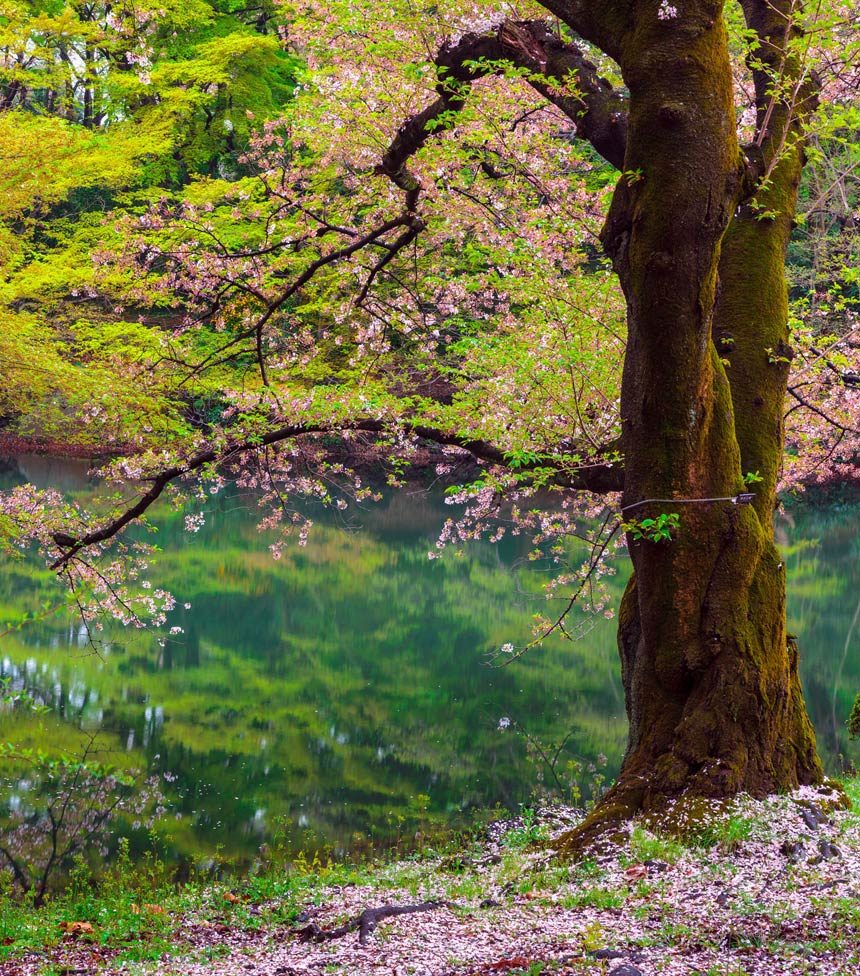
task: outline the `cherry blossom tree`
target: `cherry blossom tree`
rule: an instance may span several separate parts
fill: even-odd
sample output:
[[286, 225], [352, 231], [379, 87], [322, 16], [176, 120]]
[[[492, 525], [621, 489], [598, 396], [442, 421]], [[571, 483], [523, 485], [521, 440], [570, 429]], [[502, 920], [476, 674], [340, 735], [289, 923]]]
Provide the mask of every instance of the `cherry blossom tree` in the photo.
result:
[[[815, 448], [789, 470], [812, 476], [824, 457], [837, 475], [853, 467], [858, 441], [850, 327], [831, 337], [791, 322], [784, 268], [806, 155], [823, 122], [816, 112], [823, 89], [831, 105], [855, 97], [850, 9], [839, 4], [807, 10], [799, 0], [746, 0], [727, 6], [713, 0], [571, 0], [525, 4], [444, 2], [428, 5], [305, 1], [285, 4], [286, 39], [309, 67], [290, 112], [262, 126], [243, 163], [254, 175], [239, 181], [202, 183], [122, 222], [123, 252], [96, 255], [106, 273], [127, 275], [121, 302], [129, 309], [171, 308], [179, 322], [136, 374], [211, 398], [214, 416], [172, 439], [142, 426], [135, 456], [112, 466], [116, 480], [143, 479], [149, 487], [106, 519], [45, 505], [25, 492], [5, 513], [24, 539], [37, 534], [56, 568], [74, 586], [95, 588], [133, 621], [132, 611], [96, 558], [161, 496], [202, 477], [202, 492], [231, 476], [261, 492], [268, 528], [307, 529], [289, 501], [298, 494], [339, 506], [371, 492], [344, 460], [332, 460], [328, 437], [369, 438], [385, 456], [405, 460], [430, 443], [445, 452], [438, 475], [458, 481], [466, 456], [482, 468], [455, 496], [469, 507], [443, 531], [443, 543], [529, 528], [562, 564], [565, 538], [611, 503], [621, 517], [607, 516], [585, 564], [560, 568], [555, 585], [605, 611], [597, 586], [607, 550], [623, 528], [634, 570], [619, 610], [619, 647], [631, 736], [620, 776], [584, 829], [679, 799], [767, 793], [821, 781], [823, 775], [797, 674], [797, 649], [785, 626], [785, 568], [774, 543], [772, 517], [784, 471], [787, 397], [790, 444]], [[565, 614], [538, 624], [537, 637], [566, 625]], [[543, 514], [535, 506], [539, 492], [557, 499]], [[803, 360], [789, 389], [795, 342]]]

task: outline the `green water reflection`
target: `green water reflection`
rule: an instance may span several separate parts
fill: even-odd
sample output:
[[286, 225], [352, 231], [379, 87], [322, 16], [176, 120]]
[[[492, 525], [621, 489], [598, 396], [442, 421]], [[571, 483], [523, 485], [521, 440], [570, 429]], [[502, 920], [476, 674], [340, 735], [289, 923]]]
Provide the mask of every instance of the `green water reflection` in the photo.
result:
[[[487, 651], [527, 638], [532, 614], [545, 608], [539, 572], [525, 561], [526, 541], [474, 546], [462, 558], [426, 559], [448, 510], [439, 496], [418, 491], [390, 494], [346, 523], [334, 515], [319, 517], [306, 548], [290, 548], [275, 562], [257, 530], [253, 500], [225, 493], [208, 504], [205, 527], [196, 535], [185, 533], [180, 515], [159, 513], [161, 555], [151, 577], [174, 593], [180, 604], [169, 622], [184, 629], [160, 647], [156, 635], [113, 631], [101, 659], [87, 649], [86, 635], [72, 613], [53, 614], [2, 638], [2, 672], [36, 692], [55, 708], [49, 717], [0, 718], [0, 737], [46, 748], [70, 748], [79, 727], [100, 726], [111, 748], [139, 763], [175, 774], [173, 809], [182, 815], [161, 832], [172, 851], [201, 858], [219, 846], [230, 856], [246, 862], [273, 831], [292, 826], [297, 845], [306, 831], [338, 847], [385, 840], [421, 825], [462, 822], [476, 809], [526, 801], [540, 777], [521, 736], [498, 730], [500, 716], [509, 716], [545, 742], [573, 731], [569, 750], [587, 762], [605, 753], [610, 776], [618, 767], [625, 738], [624, 710], [614, 644], [614, 622], [602, 620], [578, 643], [552, 642], [506, 669], [487, 667]], [[789, 573], [791, 627], [799, 636], [810, 707], [830, 769], [857, 750], [849, 745], [844, 724], [860, 679], [860, 505], [799, 509], [780, 528]], [[55, 594], [50, 575], [24, 562], [5, 565], [0, 574], [0, 630]], [[30, 458], [7, 464], [5, 486], [27, 479], [82, 494], [88, 491], [84, 465]]]

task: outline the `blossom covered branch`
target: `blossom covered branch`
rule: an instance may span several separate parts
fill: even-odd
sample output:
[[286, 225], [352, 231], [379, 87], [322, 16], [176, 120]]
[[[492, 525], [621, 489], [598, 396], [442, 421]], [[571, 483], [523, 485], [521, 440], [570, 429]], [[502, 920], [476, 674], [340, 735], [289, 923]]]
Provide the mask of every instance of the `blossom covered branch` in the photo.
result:
[[[392, 424], [377, 420], [370, 419], [353, 421], [340, 425], [287, 425], [244, 440], [228, 441], [225, 445], [201, 450], [184, 462], [169, 466], [147, 477], [150, 487], [136, 501], [107, 523], [76, 538], [62, 532], [54, 532], [53, 539], [63, 552], [51, 564], [52, 570], [61, 570], [84, 550], [108, 541], [117, 536], [131, 523], [141, 518], [163, 494], [168, 485], [208, 466], [226, 462], [238, 456], [289, 440], [316, 435], [350, 432], [384, 434], [393, 430]], [[553, 458], [543, 458], [517, 466], [518, 474], [526, 476], [531, 472], [551, 473], [551, 480], [559, 486], [597, 493], [607, 493], [620, 490], [623, 478], [623, 468], [620, 464], [595, 462], [581, 467], [568, 468], [563, 462]], [[432, 428], [425, 425], [406, 423], [406, 431], [413, 436], [445, 446], [459, 448], [479, 461], [502, 467], [509, 467], [510, 459], [505, 452], [486, 442]]]

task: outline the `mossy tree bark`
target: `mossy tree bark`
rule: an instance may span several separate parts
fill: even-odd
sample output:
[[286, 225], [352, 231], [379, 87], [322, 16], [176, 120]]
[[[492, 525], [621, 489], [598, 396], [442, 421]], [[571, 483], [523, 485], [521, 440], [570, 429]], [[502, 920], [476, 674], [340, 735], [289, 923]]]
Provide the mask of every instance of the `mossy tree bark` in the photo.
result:
[[[799, 0], [740, 0], [755, 49], [750, 65], [756, 92], [757, 122], [754, 142], [743, 148], [738, 143], [731, 59], [721, 0], [641, 0], [550, 0], [542, 5], [619, 64], [629, 95], [626, 105], [573, 44], [534, 21], [502, 26], [496, 39], [467, 35], [439, 60], [447, 72], [467, 83], [493, 66], [466, 49], [481, 44], [480, 57], [511, 60], [576, 123], [577, 134], [622, 171], [601, 237], [627, 298], [628, 336], [621, 399], [625, 507], [634, 506], [637, 517], [675, 511], [681, 523], [671, 543], [628, 539], [634, 570], [620, 612], [619, 645], [631, 737], [619, 779], [584, 830], [638, 810], [658, 809], [681, 794], [722, 798], [744, 791], [758, 795], [820, 780], [822, 773], [798, 678], [797, 653], [786, 632], [784, 567], [774, 545], [772, 519], [783, 449], [783, 413], [790, 356], [784, 261], [803, 161], [803, 125], [814, 103], [815, 85], [800, 53]], [[384, 169], [397, 178], [407, 147], [428, 137], [422, 116], [398, 134]], [[753, 505], [724, 502], [747, 490], [745, 474], [755, 475]], [[576, 98], [544, 78], [573, 76]]]
[[[618, 783], [600, 805], [591, 824], [639, 810], [656, 810], [680, 795], [724, 798], [745, 790], [756, 796], [820, 780], [822, 773], [799, 682], [796, 650], [786, 632], [784, 567], [773, 542], [772, 514], [783, 447], [783, 408], [790, 357], [784, 260], [802, 162], [799, 101], [774, 103], [763, 84], [760, 123], [767, 128], [752, 161], [738, 147], [727, 37], [717, 4], [687, 3], [678, 21], [639, 17], [625, 38], [620, 62], [631, 96], [625, 168], [602, 236], [627, 298], [629, 331], [621, 400], [625, 465], [624, 506], [650, 499], [710, 499], [731, 497], [745, 491], [744, 473], [757, 473], [752, 506], [723, 502], [646, 503], [635, 510], [636, 517], [676, 511], [681, 521], [673, 542], [629, 541], [634, 573], [620, 609], [619, 646], [630, 727], [629, 745]], [[786, 74], [785, 43], [779, 70]]]

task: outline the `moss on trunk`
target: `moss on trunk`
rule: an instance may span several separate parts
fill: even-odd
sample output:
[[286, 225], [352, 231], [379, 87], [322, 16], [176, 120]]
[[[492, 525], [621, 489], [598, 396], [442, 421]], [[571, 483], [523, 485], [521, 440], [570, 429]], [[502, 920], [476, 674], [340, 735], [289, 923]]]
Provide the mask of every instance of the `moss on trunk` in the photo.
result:
[[797, 674], [797, 651], [785, 630], [785, 569], [773, 543], [772, 515], [783, 442], [781, 421], [787, 373], [787, 310], [783, 263], [801, 164], [799, 149], [771, 172], [764, 206], [776, 213], [764, 219], [741, 200], [746, 171], [736, 138], [731, 74], [725, 29], [715, 4], [692, 3], [677, 22], [643, 21], [627, 40], [622, 68], [630, 91], [630, 127], [625, 166], [602, 237], [621, 280], [628, 306], [628, 344], [621, 398], [625, 468], [624, 506], [652, 498], [711, 499], [744, 492], [744, 473], [756, 470], [761, 478], [753, 506], [740, 506], [729, 501], [640, 505], [637, 515], [676, 510], [681, 524], [672, 543], [628, 540], [635, 573], [621, 603], [619, 646], [630, 727], [629, 745], [619, 780], [576, 836], [589, 837], [598, 826], [639, 811], [660, 810], [681, 797], [725, 798], [744, 791], [758, 796], [821, 780], [822, 773]]

